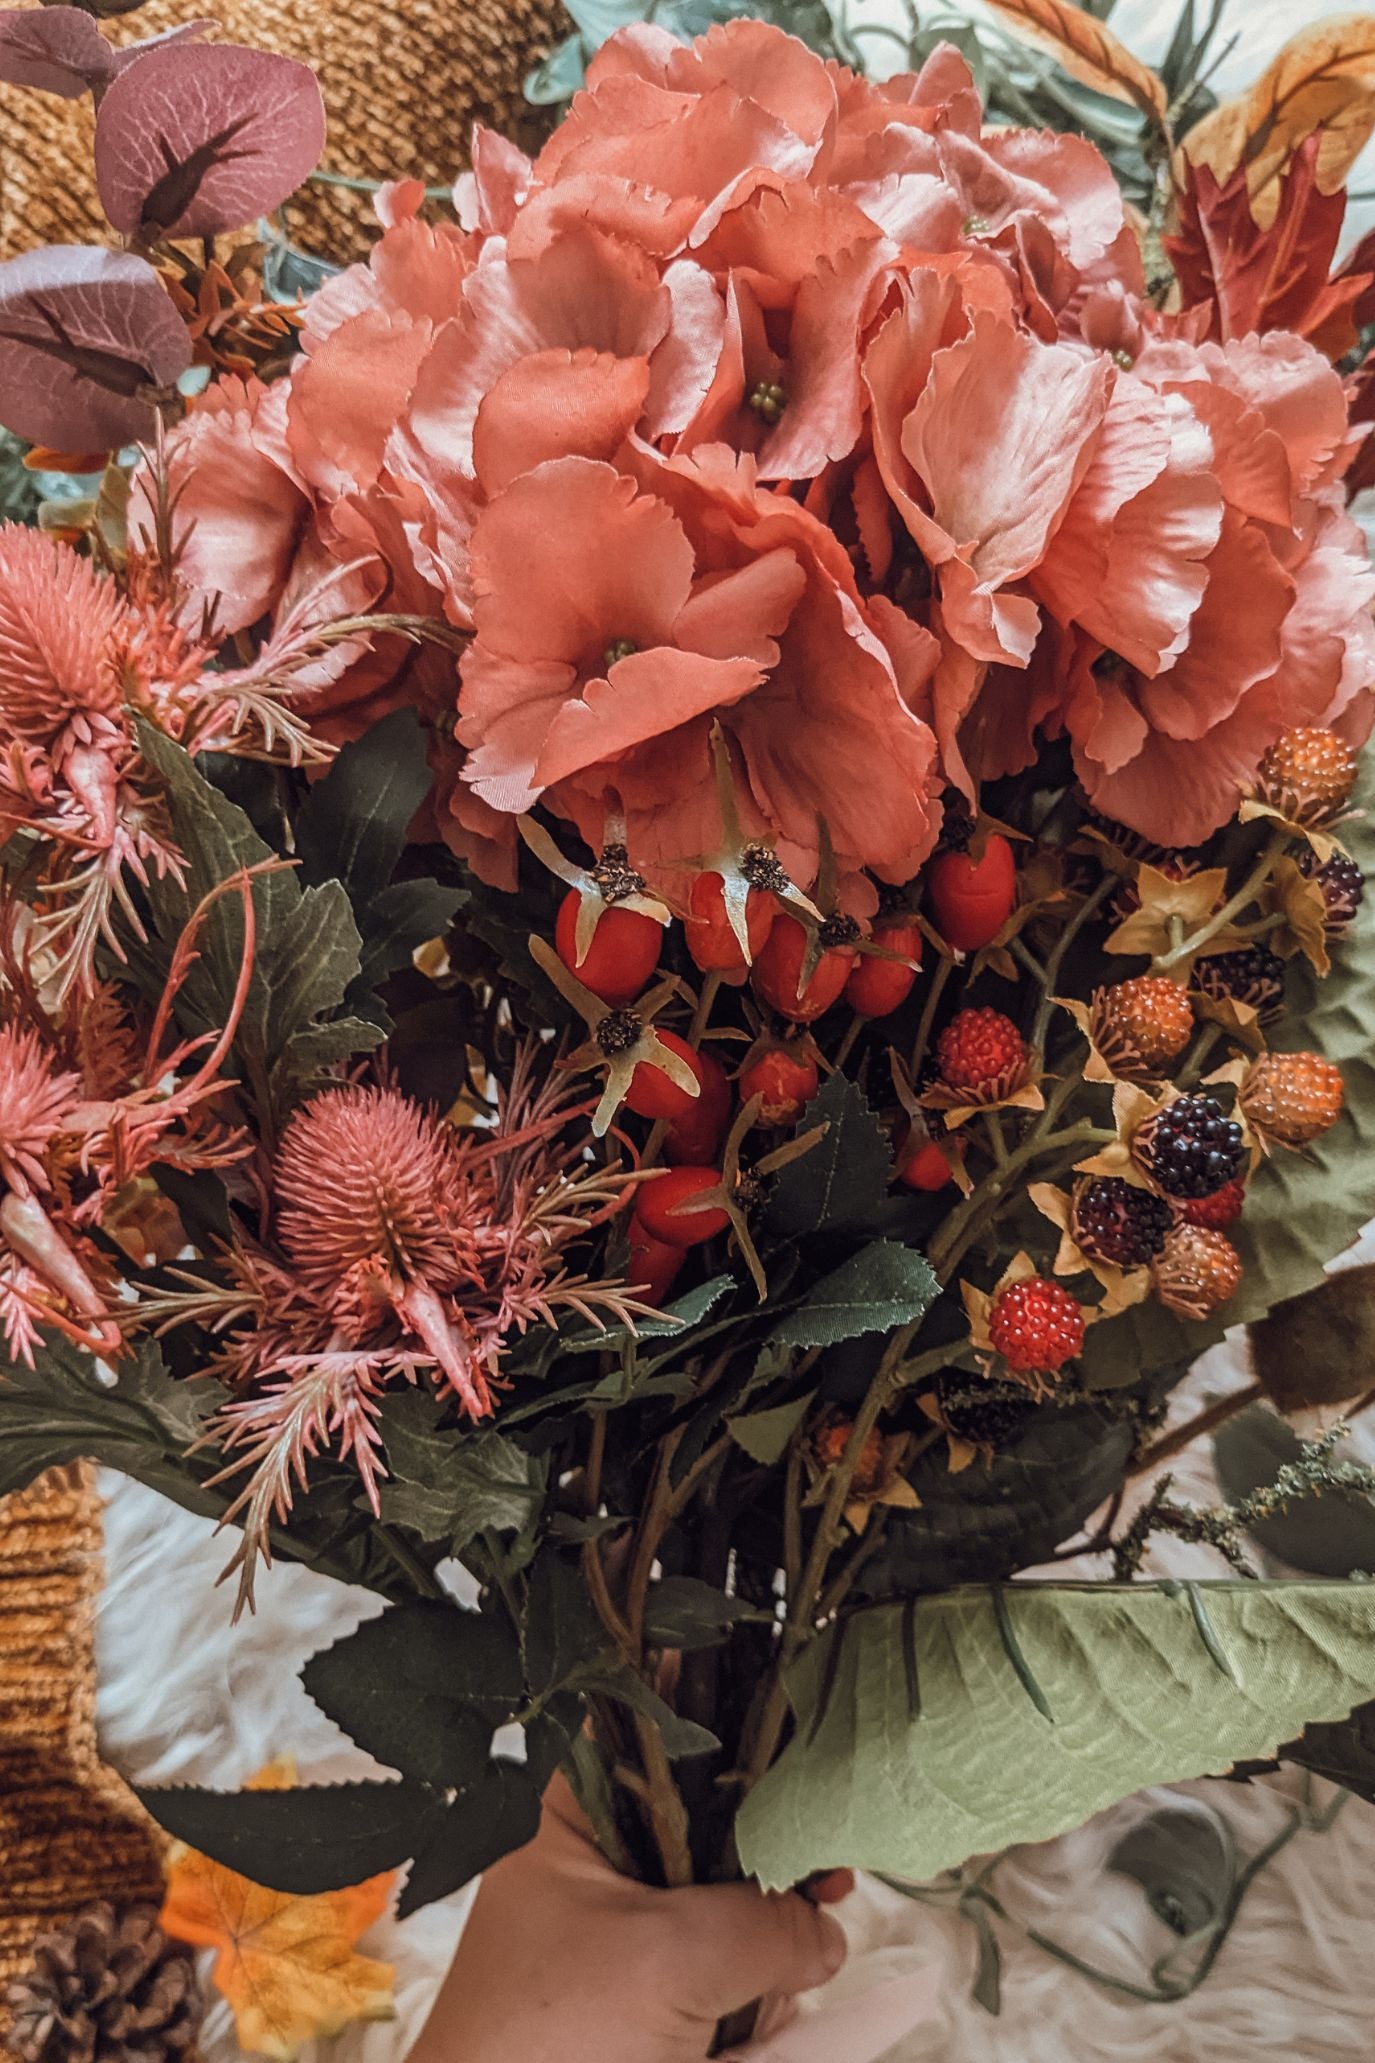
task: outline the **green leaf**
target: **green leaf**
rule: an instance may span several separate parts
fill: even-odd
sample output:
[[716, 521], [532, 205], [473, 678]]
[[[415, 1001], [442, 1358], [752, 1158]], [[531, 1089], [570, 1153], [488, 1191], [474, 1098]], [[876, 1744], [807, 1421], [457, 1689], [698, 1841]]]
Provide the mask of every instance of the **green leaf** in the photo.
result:
[[415, 712], [402, 708], [380, 719], [360, 738], [342, 746], [325, 776], [313, 784], [296, 818], [295, 837], [305, 879], [316, 884], [337, 879], [355, 904], [363, 904], [389, 884], [404, 849], [408, 827], [431, 787], [425, 736]]
[[215, 1384], [175, 1382], [168, 1373], [156, 1342], [146, 1340], [118, 1364], [112, 1383], [101, 1380], [94, 1357], [56, 1333], [45, 1335], [32, 1367], [0, 1360], [0, 1496], [25, 1487], [46, 1469], [81, 1459], [99, 1461], [164, 1492], [191, 1509], [218, 1516], [224, 1501], [201, 1487], [193, 1471], [179, 1460], [222, 1395]]
[[972, 1581], [996, 1579], [1037, 1564], [1070, 1538], [1121, 1483], [1133, 1443], [1133, 1426], [1093, 1405], [1029, 1409], [1023, 1428], [1002, 1439], [991, 1460], [975, 1459], [965, 1470], [952, 1475], [942, 1447], [922, 1456], [906, 1474], [921, 1501], [919, 1510], [890, 1510], [882, 1546], [864, 1573], [870, 1595], [914, 1594]]
[[689, 1650], [717, 1645], [724, 1641], [733, 1625], [744, 1622], [772, 1624], [775, 1614], [732, 1596], [699, 1579], [687, 1576], [668, 1576], [651, 1586], [646, 1602], [645, 1633], [647, 1642], [655, 1647]]
[[357, 915], [363, 940], [359, 977], [352, 990], [353, 995], [374, 990], [391, 973], [410, 964], [417, 949], [445, 933], [464, 899], [461, 888], [426, 877], [397, 881], [379, 891]]
[[922, 1317], [940, 1292], [939, 1282], [925, 1257], [911, 1248], [880, 1240], [866, 1247], [809, 1287], [801, 1304], [778, 1321], [768, 1336], [768, 1345], [795, 1347], [829, 1345], [870, 1332], [886, 1332]]
[[1279, 1304], [1249, 1329], [1249, 1347], [1255, 1372], [1270, 1399], [1284, 1413], [1349, 1402], [1361, 1396], [1369, 1386], [1371, 1366], [1375, 1361], [1375, 1266], [1343, 1267], [1316, 1288]]
[[892, 1170], [888, 1141], [876, 1115], [859, 1086], [837, 1070], [807, 1107], [797, 1129], [801, 1133], [823, 1123], [829, 1128], [817, 1144], [779, 1171], [768, 1200], [764, 1222], [771, 1237], [782, 1240], [844, 1228], [862, 1229], [886, 1201]]
[[[256, 878], [252, 890], [257, 935], [248, 997], [233, 1050], [250, 1092], [280, 1117], [329, 1065], [375, 1046], [381, 1036], [380, 1027], [336, 1015], [360, 969], [360, 939], [345, 890], [336, 882], [304, 890], [290, 870]], [[156, 936], [146, 946], [131, 946], [130, 965], [159, 990], [182, 929], [204, 896], [242, 870], [272, 856], [244, 813], [204, 780], [183, 750], [149, 725], [139, 726], [141, 749], [163, 782], [174, 835], [185, 860], [183, 885], [170, 876], [152, 880], [147, 891]], [[176, 1000], [176, 1016], [182, 1030], [193, 1035], [223, 1028], [244, 961], [244, 929], [241, 897], [228, 892], [214, 903], [196, 937], [197, 959]]]
[[560, 1352], [572, 1354], [617, 1351], [628, 1345], [673, 1337], [702, 1322], [736, 1286], [735, 1277], [723, 1274], [712, 1278], [688, 1292], [665, 1309], [661, 1318], [638, 1320], [633, 1335], [627, 1327], [615, 1327], [600, 1331], [582, 1331], [560, 1339]]
[[381, 1487], [381, 1515], [386, 1522], [403, 1524], [429, 1542], [444, 1543], [457, 1555], [485, 1530], [523, 1534], [533, 1526], [545, 1498], [548, 1464], [494, 1431], [471, 1433], [457, 1429], [442, 1401], [415, 1391], [388, 1399], [382, 1413], [382, 1431], [391, 1479]]
[[[1230, 1233], [1246, 1269], [1239, 1290], [1211, 1322], [1177, 1320], [1153, 1299], [1090, 1331], [1082, 1363], [1092, 1381], [1106, 1386], [1133, 1378], [1142, 1370], [1189, 1362], [1233, 1325], [1256, 1322], [1273, 1307], [1323, 1283], [1325, 1268], [1375, 1215], [1375, 922], [1358, 922], [1334, 949], [1332, 972], [1320, 982], [1304, 960], [1290, 962], [1285, 1017], [1266, 1035], [1275, 1051], [1316, 1050], [1342, 1069], [1346, 1091], [1346, 1112], [1333, 1128], [1300, 1154], [1281, 1150], [1269, 1157], [1249, 1187], [1245, 1214]], [[1363, 814], [1345, 820], [1341, 833], [1348, 850], [1369, 878], [1375, 871], [1375, 755], [1366, 754], [1354, 801]]]
[[773, 1466], [780, 1460], [795, 1432], [811, 1407], [815, 1394], [813, 1390], [778, 1406], [729, 1418], [725, 1423], [736, 1443], [755, 1460], [765, 1466]]
[[416, 1856], [398, 1902], [397, 1915], [400, 1920], [459, 1889], [508, 1854], [527, 1844], [539, 1829], [540, 1795], [523, 1766], [504, 1758], [494, 1758], [476, 1781], [457, 1794]]
[[[1375, 1690], [1375, 1589], [1364, 1585], [1223, 1582], [1192, 1585], [1090, 1586], [1031, 1584], [953, 1592], [920, 1601], [912, 1630], [920, 1701], [915, 1711], [904, 1653], [904, 1608], [887, 1606], [860, 1613], [845, 1625], [838, 1666], [828, 1667], [830, 1634], [805, 1651], [789, 1686], [799, 1725], [781, 1759], [746, 1800], [735, 1826], [742, 1865], [768, 1888], [786, 1888], [818, 1869], [847, 1865], [924, 1880], [980, 1854], [1053, 1837], [1144, 1786], [1190, 1779], [1268, 1753], [1301, 1721], [1342, 1719]], [[812, 1723], [829, 1676], [835, 1681], [819, 1726]], [[1202, 1625], [1229, 1665], [1219, 1667]]]
[[721, 1744], [718, 1738], [706, 1728], [681, 1717], [627, 1665], [609, 1661], [603, 1665], [587, 1667], [576, 1679], [580, 1689], [601, 1694], [625, 1705], [656, 1725], [670, 1760], [687, 1759], [714, 1752]]
[[435, 1601], [415, 1600], [389, 1608], [308, 1661], [301, 1680], [312, 1699], [361, 1748], [400, 1774], [444, 1788], [470, 1784], [486, 1765], [493, 1731], [520, 1709], [524, 1688], [519, 1644], [508, 1622]]
[[1295, 1763], [1375, 1804], [1375, 1702], [1368, 1702], [1356, 1708], [1347, 1719], [1310, 1725], [1294, 1740], [1282, 1745], [1278, 1751], [1279, 1760]]
[[445, 1819], [444, 1795], [420, 1783], [376, 1781], [302, 1787], [293, 1789], [226, 1792], [190, 1787], [141, 1787], [136, 1795], [167, 1834], [269, 1889], [293, 1895], [309, 1895], [353, 1886], [422, 1852]]
[[[1266, 1552], [1306, 1574], [1335, 1579], [1375, 1571], [1375, 1502], [1368, 1496], [1334, 1489], [1296, 1501], [1269, 1518], [1252, 1522], [1246, 1530]], [[1276, 1481], [1280, 1471], [1299, 1459], [1303, 1443], [1285, 1422], [1269, 1410], [1252, 1407], [1220, 1428], [1213, 1438], [1214, 1461], [1225, 1496], [1233, 1503]]]
[[1176, 1803], [1144, 1817], [1114, 1846], [1105, 1863], [1108, 1870], [1139, 1883], [1153, 1912], [1180, 1937], [1188, 1937], [1218, 1926], [1225, 1916], [1235, 1887], [1238, 1865], [1236, 1845], [1226, 1819], [1199, 1800]]

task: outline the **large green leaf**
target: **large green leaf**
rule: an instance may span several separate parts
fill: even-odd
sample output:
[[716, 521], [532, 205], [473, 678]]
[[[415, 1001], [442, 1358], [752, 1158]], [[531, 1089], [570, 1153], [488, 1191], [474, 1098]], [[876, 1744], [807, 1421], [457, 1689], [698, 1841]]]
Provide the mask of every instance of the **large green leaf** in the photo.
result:
[[391, 1479], [381, 1487], [381, 1508], [383, 1520], [408, 1526], [427, 1541], [445, 1544], [457, 1554], [482, 1532], [521, 1533], [532, 1527], [546, 1495], [547, 1460], [530, 1455], [496, 1431], [464, 1432], [457, 1428], [442, 1403], [426, 1393], [408, 1392], [387, 1400], [382, 1413], [382, 1429]]
[[368, 1781], [287, 1789], [227, 1792], [189, 1787], [139, 1788], [140, 1801], [167, 1834], [271, 1890], [302, 1896], [345, 1888], [402, 1863], [423, 1850], [446, 1819], [445, 1794], [420, 1783]]
[[[1189, 1361], [1235, 1325], [1257, 1321], [1276, 1305], [1321, 1284], [1326, 1264], [1348, 1247], [1375, 1214], [1375, 912], [1367, 908], [1333, 952], [1332, 972], [1319, 981], [1304, 960], [1290, 964], [1286, 1016], [1267, 1034], [1274, 1050], [1315, 1050], [1342, 1068], [1348, 1107], [1336, 1126], [1300, 1154], [1278, 1149], [1254, 1175], [1244, 1216], [1231, 1234], [1246, 1267], [1240, 1289], [1210, 1324], [1178, 1320], [1152, 1300], [1089, 1332], [1084, 1361], [1092, 1381], [1106, 1385], [1132, 1380], [1139, 1371]], [[1342, 838], [1368, 877], [1375, 873], [1375, 754], [1366, 753], [1356, 800], [1365, 813], [1343, 825]]]
[[826, 1133], [812, 1149], [786, 1165], [775, 1178], [764, 1215], [767, 1231], [775, 1239], [799, 1238], [842, 1228], [863, 1230], [885, 1204], [892, 1172], [891, 1155], [886, 1135], [861, 1088], [838, 1070], [809, 1104], [798, 1128], [802, 1133], [824, 1123]]
[[847, 1864], [923, 1880], [981, 1853], [1053, 1837], [1143, 1786], [1192, 1778], [1268, 1753], [1303, 1722], [1340, 1720], [1375, 1690], [1375, 1589], [1362, 1585], [1221, 1582], [1192, 1585], [1078, 1586], [1032, 1584], [951, 1592], [915, 1605], [866, 1610], [805, 1653], [789, 1685], [799, 1722], [791, 1745], [743, 1806], [735, 1828], [742, 1864], [768, 1887], [785, 1888], [819, 1869]]
[[[1358, 1491], [1327, 1490], [1320, 1496], [1301, 1497], [1277, 1508], [1271, 1517], [1253, 1521], [1246, 1530], [1266, 1551], [1304, 1574], [1334, 1579], [1375, 1571], [1375, 1499]], [[1219, 1429], [1213, 1440], [1214, 1462], [1225, 1497], [1234, 1505], [1257, 1490], [1273, 1485], [1303, 1454], [1303, 1443], [1284, 1420], [1265, 1408], [1247, 1409]]]
[[890, 1511], [881, 1551], [866, 1567], [864, 1581], [872, 1596], [914, 1593], [1007, 1576], [1040, 1562], [1072, 1536], [1121, 1483], [1132, 1446], [1133, 1426], [1089, 1404], [1028, 1412], [1025, 1426], [1004, 1440], [989, 1460], [977, 1459], [957, 1475], [950, 1472], [943, 1449], [932, 1449], [907, 1473], [920, 1501], [920, 1509]]
[[507, 1854], [531, 1841], [539, 1827], [540, 1795], [525, 1767], [499, 1756], [488, 1763], [477, 1780], [457, 1792], [413, 1862], [397, 1906], [397, 1916], [403, 1920], [420, 1908], [457, 1890]]
[[810, 1284], [798, 1305], [779, 1320], [768, 1336], [768, 1345], [798, 1347], [829, 1345], [872, 1332], [884, 1332], [922, 1317], [940, 1292], [940, 1284], [925, 1257], [909, 1247], [879, 1240], [861, 1249], [838, 1267]]
[[[347, 894], [337, 881], [303, 889], [291, 869], [257, 877], [252, 890], [256, 932], [251, 982], [233, 1052], [253, 1096], [280, 1114], [332, 1064], [374, 1046], [382, 1036], [379, 1027], [338, 1013], [360, 970], [360, 941]], [[131, 967], [157, 988], [188, 919], [205, 896], [241, 871], [273, 857], [243, 811], [205, 781], [181, 748], [146, 724], [140, 728], [141, 747], [163, 782], [172, 828], [185, 862], [181, 883], [169, 875], [148, 886], [155, 936], [148, 947], [131, 946]], [[230, 892], [214, 902], [196, 938], [197, 958], [176, 1000], [177, 1020], [188, 1033], [219, 1032], [227, 1019], [244, 958], [244, 922], [241, 898]]]

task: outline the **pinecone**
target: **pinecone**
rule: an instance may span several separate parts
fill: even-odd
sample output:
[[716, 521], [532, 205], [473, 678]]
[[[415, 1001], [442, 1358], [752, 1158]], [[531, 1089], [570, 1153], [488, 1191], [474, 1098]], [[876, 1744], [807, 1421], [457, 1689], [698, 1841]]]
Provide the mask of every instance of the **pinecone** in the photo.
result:
[[156, 1906], [141, 1903], [118, 1912], [107, 1902], [87, 1906], [68, 1923], [39, 1938], [28, 1975], [9, 1986], [6, 2002], [10, 2018], [9, 2042], [15, 2063], [177, 2063], [192, 2057], [204, 2010], [191, 1950], [169, 1941], [159, 1925]]

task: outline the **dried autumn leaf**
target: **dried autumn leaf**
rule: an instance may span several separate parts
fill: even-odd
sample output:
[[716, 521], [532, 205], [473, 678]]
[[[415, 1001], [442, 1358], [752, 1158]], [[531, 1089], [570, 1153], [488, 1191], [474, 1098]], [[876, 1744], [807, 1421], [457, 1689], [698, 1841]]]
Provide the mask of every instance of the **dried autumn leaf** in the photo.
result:
[[1311, 135], [1320, 135], [1316, 185], [1326, 195], [1337, 190], [1375, 128], [1375, 14], [1332, 16], [1301, 31], [1285, 45], [1247, 93], [1223, 103], [1188, 133], [1183, 149], [1191, 164], [1207, 166], [1221, 185], [1244, 165], [1255, 219], [1265, 227], [1273, 221], [1280, 203], [1282, 178], [1294, 154]]
[[1008, 20], [1025, 37], [1052, 51], [1065, 70], [1082, 83], [1103, 94], [1132, 104], [1163, 126], [1168, 108], [1168, 92], [1160, 76], [1136, 58], [1102, 22], [1068, 0], [987, 0], [994, 12]]
[[[393, 2018], [393, 1968], [355, 1952], [355, 1943], [387, 1908], [395, 1873], [386, 1872], [352, 1888], [311, 1896], [295, 1896], [268, 1890], [179, 1843], [171, 1851], [161, 1923], [170, 1937], [217, 1952], [211, 1981], [232, 2008], [240, 2049], [272, 2058], [274, 2063], [293, 2063], [307, 2041], [336, 2034], [350, 2023]], [[295, 1777], [291, 1764], [269, 1764], [249, 1788], [289, 1788]]]
[[106, 215], [116, 230], [182, 238], [213, 236], [248, 225], [292, 194], [317, 165], [325, 140], [325, 112], [318, 82], [308, 66], [282, 56], [235, 45], [207, 45], [181, 40], [161, 42], [119, 72], [101, 101], [95, 139], [97, 187]]

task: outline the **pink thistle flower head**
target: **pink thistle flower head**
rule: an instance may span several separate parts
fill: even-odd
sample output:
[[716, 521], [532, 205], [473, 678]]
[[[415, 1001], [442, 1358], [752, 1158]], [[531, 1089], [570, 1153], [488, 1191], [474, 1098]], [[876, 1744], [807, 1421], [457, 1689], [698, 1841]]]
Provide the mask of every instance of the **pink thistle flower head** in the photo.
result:
[[112, 656], [114, 635], [124, 614], [124, 604], [114, 582], [101, 577], [77, 551], [33, 528], [15, 524], [0, 525], [0, 730], [33, 742], [50, 742], [64, 726], [89, 714], [112, 715], [119, 705], [118, 677]]
[[82, 1089], [77, 1075], [59, 1069], [35, 1029], [0, 1025], [0, 1181], [22, 1196], [50, 1187], [46, 1162], [54, 1137], [62, 1130]]

